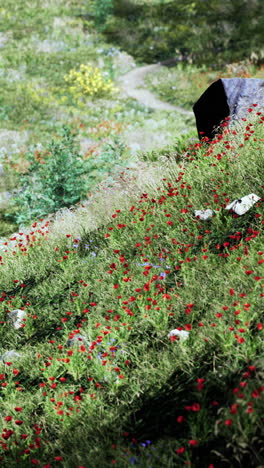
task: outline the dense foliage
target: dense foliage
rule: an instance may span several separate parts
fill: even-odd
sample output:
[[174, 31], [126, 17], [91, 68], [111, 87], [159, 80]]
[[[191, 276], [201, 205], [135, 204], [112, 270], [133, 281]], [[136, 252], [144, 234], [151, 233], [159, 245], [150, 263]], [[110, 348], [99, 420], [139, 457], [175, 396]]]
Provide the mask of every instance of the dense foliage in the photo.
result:
[[[226, 210], [227, 203], [249, 193], [264, 194], [261, 179], [263, 172], [263, 114], [257, 113], [252, 119], [253, 107], [248, 120], [236, 129], [227, 129], [210, 144], [197, 143], [184, 153], [180, 164], [175, 164], [172, 153], [167, 167], [160, 165], [160, 184], [147, 187], [138, 199], [131, 191], [130, 207], [121, 209], [117, 203], [110, 212], [111, 193], [90, 211], [80, 208], [80, 214], [68, 216], [66, 226], [60, 218], [53, 227], [47, 222], [35, 222], [30, 233], [12, 238], [1, 258], [1, 299], [0, 304], [2, 363], [0, 392], [4, 404], [1, 413], [1, 466], [8, 467], [37, 465], [50, 467], [57, 463], [66, 468], [94, 467], [107, 468], [114, 463], [123, 468], [136, 464], [143, 468], [155, 466], [234, 467], [247, 466], [251, 468], [263, 465], [263, 316], [261, 311], [263, 270], [262, 227], [263, 203], [257, 202], [243, 217]], [[193, 215], [194, 209], [213, 209], [212, 220], [203, 221]], [[14, 326], [10, 313], [19, 308], [24, 319]], [[124, 197], [120, 191], [120, 207]], [[177, 333], [169, 337], [172, 328]]]
[[[252, 60], [216, 69], [190, 64], [173, 68], [159, 67], [156, 76], [149, 76], [144, 83], [162, 98], [187, 109], [156, 110], [120, 93], [92, 96], [90, 92], [101, 79], [81, 73], [81, 65], [97, 68], [103, 76], [114, 80], [136, 67], [135, 62], [117, 47], [103, 41], [101, 32], [146, 62], [175, 56], [203, 63], [233, 61], [254, 51], [258, 61], [263, 9], [260, 0], [236, 0], [222, 4], [217, 0], [180, 1], [156, 0], [93, 0], [59, 0], [55, 2], [6, 0], [0, 11], [0, 82], [1, 86], [0, 109], [0, 316], [0, 466], [4, 468], [56, 468], [100, 468], [136, 466], [140, 468], [259, 468], [264, 466], [263, 386], [264, 372], [263, 335], [263, 170], [264, 116], [256, 102], [252, 102], [245, 119], [233, 126], [226, 121], [213, 142], [199, 141], [194, 136], [194, 117], [187, 114], [193, 103], [218, 72], [241, 76], [261, 76], [263, 68], [254, 69]], [[260, 197], [242, 216], [227, 208], [230, 203], [248, 194]], [[152, 140], [145, 148], [152, 148], [157, 138], [165, 147], [132, 154], [132, 145], [145, 143], [146, 134]], [[72, 69], [79, 83], [73, 94], [65, 82]], [[2, 223], [8, 211], [16, 224]], [[210, 210], [206, 221], [196, 210]], [[15, 194], [18, 198], [11, 211]], [[54, 211], [46, 220], [43, 216]]]
[[107, 19], [113, 12], [113, 0], [93, 0], [91, 4], [92, 8], [92, 10], [95, 21], [96, 26], [100, 29], [103, 28], [105, 23]]
[[74, 138], [69, 127], [63, 127], [61, 134], [61, 139], [58, 141], [53, 140], [48, 146], [47, 151], [42, 153], [38, 151], [27, 154], [28, 170], [20, 177], [20, 186], [18, 196], [14, 198], [13, 203], [16, 209], [10, 216], [19, 224], [28, 222], [37, 217], [42, 217], [63, 207], [68, 207], [80, 201], [81, 197], [84, 196], [87, 190], [87, 181], [83, 176], [87, 173], [84, 162], [80, 156], [75, 145]]
[[204, 64], [217, 65], [244, 59], [254, 52], [256, 61], [263, 61], [263, 49], [260, 53], [263, 43], [264, 4], [262, 0], [237, 0], [226, 2], [219, 0], [185, 0], [153, 3], [145, 2], [140, 3], [130, 0], [115, 0], [113, 16], [109, 17], [105, 29], [105, 37], [115, 42], [142, 61], [147, 62], [161, 61], [174, 57], [179, 60]]

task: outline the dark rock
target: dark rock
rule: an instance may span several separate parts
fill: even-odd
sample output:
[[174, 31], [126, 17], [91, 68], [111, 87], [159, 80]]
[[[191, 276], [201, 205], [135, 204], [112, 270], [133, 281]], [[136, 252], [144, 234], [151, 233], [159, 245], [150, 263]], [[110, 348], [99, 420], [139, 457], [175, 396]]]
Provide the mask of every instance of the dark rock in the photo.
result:
[[219, 133], [219, 127], [221, 123], [225, 118], [230, 117], [230, 122], [236, 119], [240, 119], [248, 115], [248, 109], [254, 104], [258, 104], [257, 110], [264, 110], [264, 80], [251, 78], [229, 78], [227, 79], [220, 79], [211, 84], [194, 105], [193, 109], [196, 119], [196, 124], [200, 139], [206, 136], [210, 140], [214, 138], [215, 134]]

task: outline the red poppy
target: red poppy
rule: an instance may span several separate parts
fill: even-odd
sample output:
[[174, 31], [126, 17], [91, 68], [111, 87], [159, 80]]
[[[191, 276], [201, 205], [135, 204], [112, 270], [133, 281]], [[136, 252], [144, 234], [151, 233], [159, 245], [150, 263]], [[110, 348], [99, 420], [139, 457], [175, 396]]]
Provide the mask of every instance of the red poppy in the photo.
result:
[[199, 403], [194, 403], [192, 406], [192, 411], [196, 412], [200, 411], [201, 407]]
[[229, 419], [225, 420], [224, 424], [227, 426], [231, 426], [233, 424], [233, 420], [232, 419]]
[[196, 446], [198, 443], [198, 441], [196, 440], [189, 440], [189, 445], [192, 446]]
[[176, 449], [176, 453], [179, 455], [184, 453], [185, 452], [185, 448], [183, 447], [179, 447], [181, 448]]

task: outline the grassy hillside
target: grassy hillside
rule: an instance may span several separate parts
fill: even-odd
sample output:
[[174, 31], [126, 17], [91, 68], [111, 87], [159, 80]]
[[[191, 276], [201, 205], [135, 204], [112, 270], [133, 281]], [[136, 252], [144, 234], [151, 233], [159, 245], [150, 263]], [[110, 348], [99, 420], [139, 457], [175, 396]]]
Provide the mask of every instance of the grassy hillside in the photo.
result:
[[[164, 167], [160, 164], [155, 183], [148, 182], [140, 195], [128, 191], [125, 204], [122, 192], [113, 195], [113, 204], [106, 206], [99, 197], [91, 207], [82, 207], [74, 214], [67, 213], [52, 224], [34, 223], [26, 246], [22, 246], [19, 238], [13, 240], [13, 247], [1, 255], [1, 346], [3, 352], [14, 350], [20, 355], [7, 356], [1, 366], [1, 442], [2, 448], [1, 467], [26, 466], [100, 467], [137, 465], [142, 467], [207, 466], [263, 466], [263, 316], [261, 283], [263, 271], [262, 203], [258, 202], [243, 216], [232, 215], [225, 207], [230, 202], [250, 193], [262, 196], [264, 117], [254, 112], [237, 129], [228, 131], [210, 144], [196, 144], [184, 155], [179, 165], [171, 158]], [[192, 214], [195, 209], [213, 209], [214, 215], [210, 221], [199, 220]], [[26, 313], [15, 329], [9, 314], [18, 308]], [[187, 334], [168, 338], [169, 332], [174, 328]], [[106, 199], [110, 204], [112, 194], [106, 192]], [[125, 183], [130, 171], [122, 176]]]
[[[95, 29], [90, 12], [92, 4], [85, 1], [6, 0], [0, 11], [0, 251], [0, 467], [7, 468], [38, 466], [42, 468], [106, 468], [110, 467], [171, 468], [189, 466], [195, 468], [260, 468], [264, 467], [263, 394], [264, 361], [263, 344], [263, 170], [264, 117], [254, 102], [246, 119], [229, 128], [225, 125], [213, 142], [198, 142], [193, 118], [174, 111], [156, 110], [128, 97], [118, 84], [119, 77], [136, 67], [135, 60]], [[219, 70], [189, 66], [166, 69], [146, 78], [146, 85], [163, 99], [189, 109], [209, 83], [218, 77]], [[168, 13], [174, 2], [138, 1], [119, 4], [125, 7], [115, 19], [126, 29], [125, 41], [130, 41], [127, 7], [147, 12], [151, 31], [153, 15], [165, 4]], [[227, 204], [248, 194], [256, 194], [260, 199], [241, 217], [226, 209]], [[222, 75], [227, 72], [237, 76], [262, 76], [263, 70], [250, 61], [220, 69]], [[138, 57], [142, 59], [150, 44], [140, 40], [147, 30], [141, 17], [137, 17], [138, 30], [131, 22], [137, 41]], [[158, 31], [152, 31], [161, 48], [147, 59], [164, 57]], [[211, 219], [202, 220], [194, 211], [212, 209]], [[109, 29], [115, 20], [112, 16], [106, 24]]]
[[[51, 140], [58, 140], [61, 128], [66, 125], [71, 128], [71, 133], [77, 134], [75, 145], [79, 159], [98, 170], [90, 171], [90, 183], [96, 179], [95, 185], [105, 177], [105, 173], [116, 172], [118, 167], [125, 167], [128, 161], [135, 160], [138, 150], [173, 144], [183, 132], [194, 131], [194, 118], [184, 117], [176, 112], [156, 111], [128, 97], [119, 85], [118, 78], [136, 66], [134, 59], [112, 44], [107, 44], [95, 29], [92, 22], [81, 15], [87, 11], [86, 2], [64, 1], [52, 2], [26, 1], [21, 4], [13, 0], [7, 0], [4, 7], [0, 9], [0, 46], [1, 50], [0, 69], [1, 94], [0, 99], [0, 236], [7, 236], [18, 229], [12, 217], [6, 218], [6, 213], [13, 215], [11, 195], [21, 186], [21, 176], [30, 168], [29, 159], [48, 152]], [[92, 81], [76, 87], [70, 77], [82, 75], [81, 68], [89, 66], [92, 70]], [[104, 83], [111, 82], [113, 86], [102, 88], [95, 94], [98, 75], [93, 75], [94, 68], [98, 69]], [[89, 196], [90, 189], [86, 190], [85, 197]], [[4, 165], [4, 176], [1, 172]]]

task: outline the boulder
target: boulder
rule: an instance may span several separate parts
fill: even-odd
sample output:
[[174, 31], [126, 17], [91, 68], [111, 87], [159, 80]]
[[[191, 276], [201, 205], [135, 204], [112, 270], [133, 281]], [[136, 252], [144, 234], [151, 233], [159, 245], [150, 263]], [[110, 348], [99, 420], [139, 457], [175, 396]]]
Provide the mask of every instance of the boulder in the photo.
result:
[[189, 332], [184, 330], [172, 329], [167, 336], [169, 338], [177, 336], [180, 339], [184, 341], [189, 337]]
[[202, 220], [203, 221], [207, 221], [211, 220], [215, 213], [213, 210], [209, 209], [204, 209], [206, 210], [194, 210], [194, 216], [198, 219]]
[[199, 138], [207, 137], [210, 141], [214, 138], [215, 134], [219, 133], [219, 127], [221, 123], [225, 118], [229, 117], [231, 122], [248, 116], [248, 110], [253, 104], [257, 104], [257, 110], [263, 111], [264, 107], [264, 80], [252, 78], [223, 78], [212, 83], [193, 106]]

